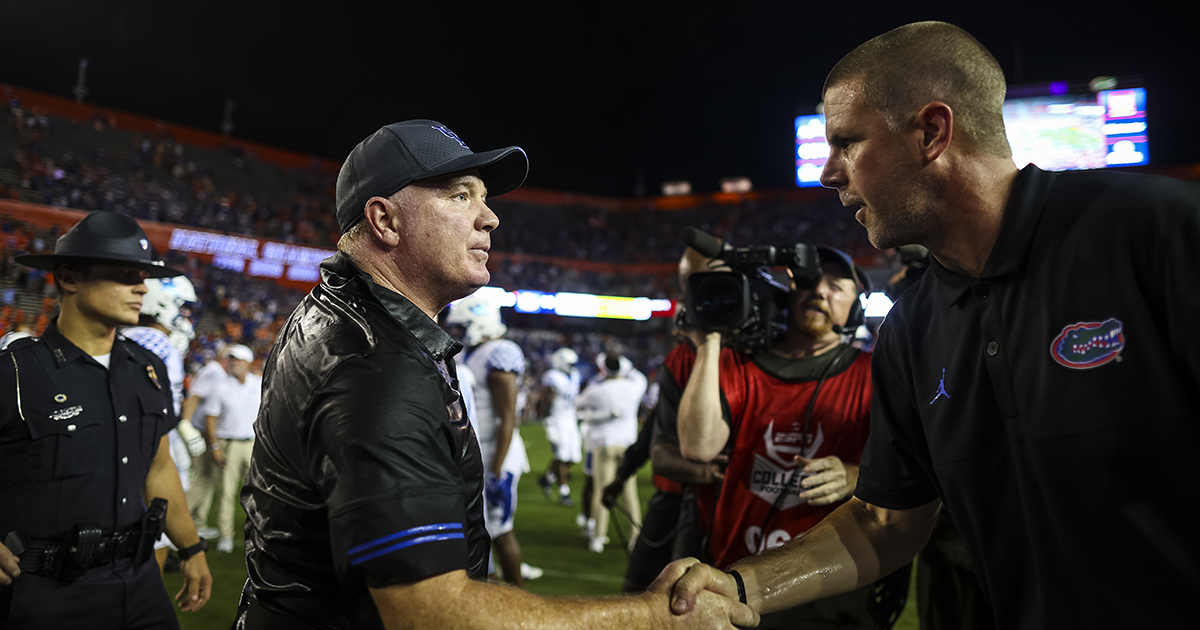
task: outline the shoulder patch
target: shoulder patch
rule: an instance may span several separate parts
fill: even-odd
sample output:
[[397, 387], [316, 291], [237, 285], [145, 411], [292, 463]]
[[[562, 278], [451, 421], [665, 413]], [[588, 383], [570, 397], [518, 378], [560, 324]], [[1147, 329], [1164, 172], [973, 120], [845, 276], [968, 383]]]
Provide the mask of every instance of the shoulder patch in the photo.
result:
[[1050, 351], [1052, 358], [1059, 364], [1072, 369], [1089, 369], [1101, 366], [1118, 358], [1125, 346], [1125, 340], [1122, 321], [1113, 318], [1099, 322], [1079, 322], [1065, 326], [1051, 344]]

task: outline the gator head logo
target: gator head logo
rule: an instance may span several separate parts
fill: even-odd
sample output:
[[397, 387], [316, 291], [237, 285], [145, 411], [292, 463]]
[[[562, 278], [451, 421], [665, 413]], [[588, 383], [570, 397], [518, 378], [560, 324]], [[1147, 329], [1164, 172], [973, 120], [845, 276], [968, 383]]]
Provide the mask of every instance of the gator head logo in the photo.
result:
[[1100, 322], [1080, 322], [1066, 326], [1052, 343], [1050, 349], [1052, 357], [1061, 365], [1074, 369], [1091, 369], [1107, 363], [1117, 358], [1125, 346], [1122, 322], [1113, 318]]

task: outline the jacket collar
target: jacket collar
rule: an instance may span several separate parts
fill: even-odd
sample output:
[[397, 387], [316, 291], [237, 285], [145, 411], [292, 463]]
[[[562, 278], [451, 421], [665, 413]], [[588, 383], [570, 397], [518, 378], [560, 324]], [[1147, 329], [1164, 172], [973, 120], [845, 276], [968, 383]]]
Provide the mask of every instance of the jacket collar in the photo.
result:
[[1044, 171], [1031, 164], [1020, 171], [1015, 181], [1004, 211], [1003, 224], [980, 277], [976, 278], [951, 271], [943, 266], [934, 256], [930, 257], [940, 300], [947, 305], [953, 305], [963, 298], [967, 292], [977, 285], [1000, 282], [1024, 270], [1033, 238], [1051, 188], [1056, 178], [1056, 173]]
[[357, 267], [348, 255], [339, 251], [320, 264], [322, 283], [335, 291], [350, 293], [368, 299], [372, 299], [386, 311], [390, 317], [411, 333], [428, 353], [437, 361], [443, 361], [459, 352], [463, 347], [409, 300], [402, 295], [378, 284], [368, 274]]

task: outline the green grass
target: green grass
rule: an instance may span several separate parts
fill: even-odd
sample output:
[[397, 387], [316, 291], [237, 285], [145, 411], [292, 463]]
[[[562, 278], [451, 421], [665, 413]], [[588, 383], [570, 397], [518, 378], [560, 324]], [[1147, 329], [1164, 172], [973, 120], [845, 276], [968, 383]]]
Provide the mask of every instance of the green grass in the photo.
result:
[[[600, 595], [620, 593], [627, 561], [614, 528], [616, 522], [624, 523], [624, 516], [618, 512], [610, 521], [609, 537], [612, 542], [601, 554], [590, 553], [574, 521], [582, 495], [583, 476], [578, 467], [573, 468], [572, 491], [577, 507], [565, 509], [556, 502], [546, 500], [535, 481], [551, 456], [541, 425], [526, 425], [520, 430], [528, 451], [532, 472], [522, 477], [519, 485], [516, 530], [526, 563], [545, 569], [543, 578], [525, 584], [530, 592], [549, 595]], [[243, 554], [218, 554], [214, 545], [208, 554], [209, 566], [214, 578], [213, 595], [206, 607], [198, 613], [178, 613], [182, 630], [226, 630], [231, 625], [246, 576]], [[895, 627], [899, 630], [917, 630], [916, 599], [911, 591], [905, 612]], [[638, 473], [638, 489], [643, 508], [654, 491], [648, 465]], [[168, 593], [174, 598], [182, 583], [180, 573], [166, 573], [164, 580]], [[242, 548], [242, 525], [246, 516], [238, 509], [237, 516], [235, 551]], [[215, 505], [210, 518], [215, 526]]]

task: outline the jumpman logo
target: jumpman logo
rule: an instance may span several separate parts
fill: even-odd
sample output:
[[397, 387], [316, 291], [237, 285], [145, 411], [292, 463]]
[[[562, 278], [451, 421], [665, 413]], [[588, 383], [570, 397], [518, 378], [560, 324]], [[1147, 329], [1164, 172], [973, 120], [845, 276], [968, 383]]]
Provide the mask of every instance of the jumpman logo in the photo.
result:
[[948, 399], [950, 399], [950, 395], [946, 390], [944, 385], [945, 373], [945, 368], [943, 368], [941, 380], [939, 381], [938, 390], [933, 400], [931, 400], [930, 405], [932, 405], [939, 398], [944, 395]]

